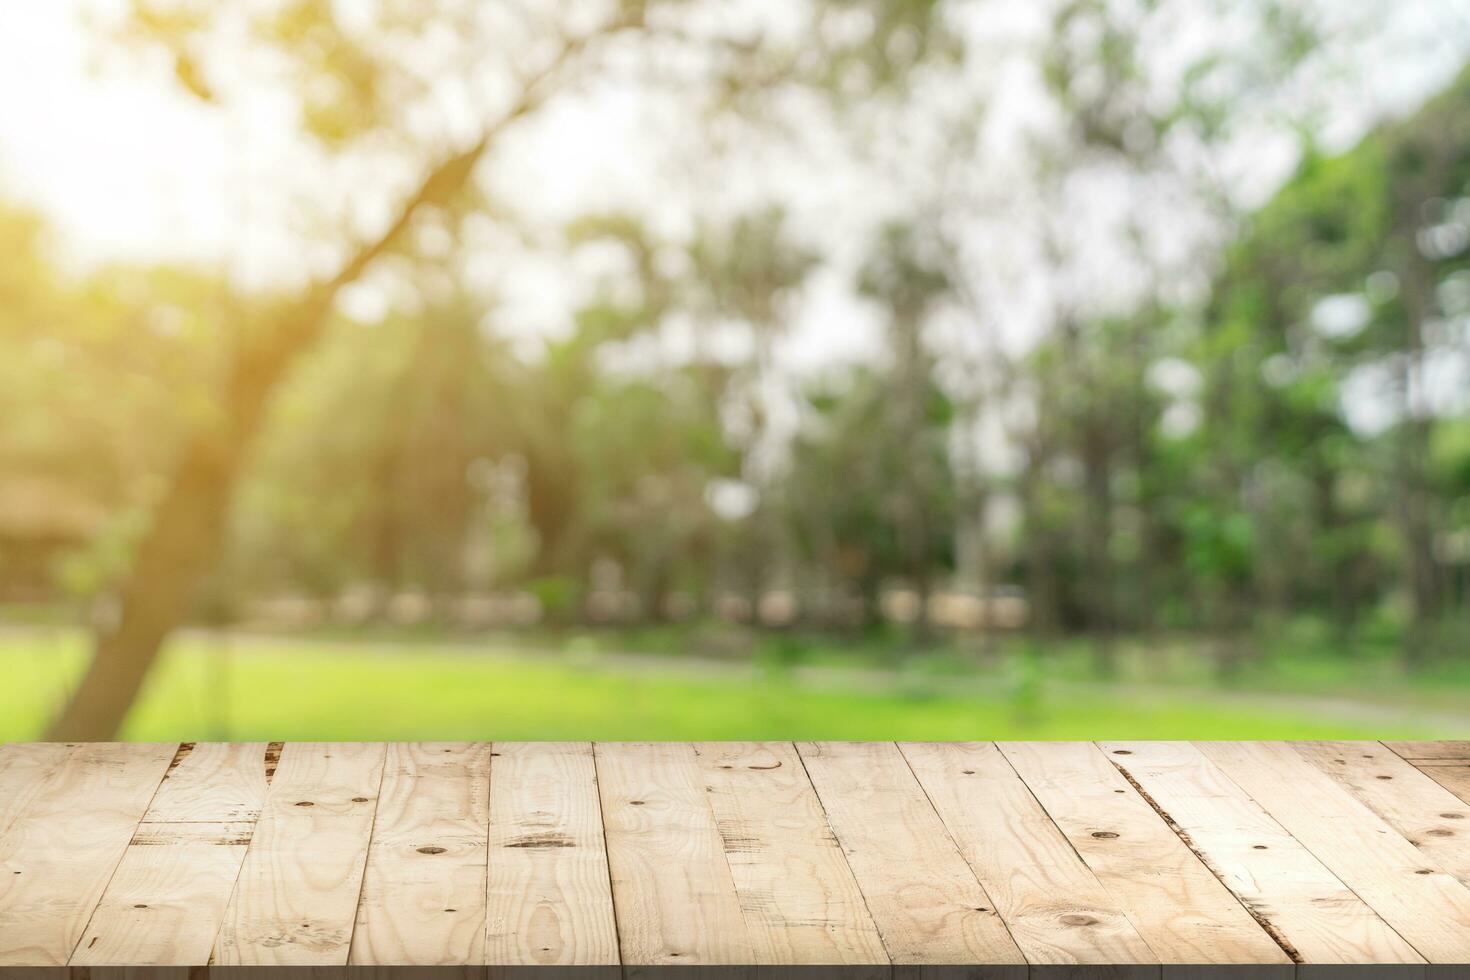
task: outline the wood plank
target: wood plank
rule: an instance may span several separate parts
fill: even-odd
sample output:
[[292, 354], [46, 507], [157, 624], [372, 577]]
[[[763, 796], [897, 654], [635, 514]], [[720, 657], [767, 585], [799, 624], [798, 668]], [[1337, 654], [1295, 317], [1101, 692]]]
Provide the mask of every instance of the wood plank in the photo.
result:
[[59, 966], [66, 964], [177, 750], [176, 744], [93, 744], [82, 746], [38, 790], [0, 839], [0, 965]]
[[1292, 742], [1293, 749], [1324, 772], [1434, 861], [1464, 884], [1470, 885], [1470, 805], [1384, 746], [1370, 742]]
[[874, 919], [889, 956], [896, 967], [924, 964], [1024, 964], [1025, 958], [1008, 933], [992, 901], [953, 842], [895, 743], [800, 743], [799, 753]]
[[346, 965], [386, 754], [381, 743], [288, 743], [284, 748], [214, 948], [213, 963], [230, 966], [335, 966]]
[[1018, 946], [1031, 964], [1156, 964], [1159, 960], [992, 742], [974, 743], [903, 743], [900, 748], [949, 832], [988, 893]]
[[1415, 762], [1461, 762], [1470, 763], [1470, 741], [1459, 741], [1440, 740], [1436, 741], [1388, 741], [1383, 743], [1389, 749], [1407, 760]]
[[794, 746], [790, 742], [756, 743], [697, 743], [694, 749], [702, 765], [708, 795], [758, 963], [766, 965], [881, 964], [875, 971], [843, 970], [843, 977], [887, 976], [889, 960], [877, 929]]
[[1129, 915], [1141, 935], [1165, 964], [1289, 964], [1291, 959], [1092, 743], [1000, 743], [1001, 751], [1094, 873]]
[[181, 747], [178, 763], [167, 772], [70, 960], [76, 966], [123, 965], [206, 965], [267, 791], [264, 744], [203, 744]]
[[1470, 763], [1466, 764], [1419, 766], [1420, 771], [1463, 802], [1470, 803]]
[[617, 934], [593, 748], [590, 743], [503, 743], [496, 743], [490, 791], [490, 836], [486, 955], [489, 963], [539, 967], [615, 966], [619, 961]]
[[489, 743], [393, 743], [388, 746], [348, 961], [352, 965], [430, 966], [480, 964], [484, 957], [486, 869], [489, 823], [488, 805], [491, 762]]
[[1195, 747], [1187, 742], [1117, 742], [1098, 743], [1103, 750], [1171, 821], [1198, 854], [1231, 891], [1307, 963], [1424, 963], [1423, 958], [1311, 853]]
[[63, 767], [77, 746], [64, 743], [13, 743], [0, 746], [0, 836], [6, 831], [40, 792], [49, 778]]
[[641, 967], [754, 964], [754, 952], [717, 828], [707, 800], [699, 763], [691, 746], [684, 743], [598, 743], [594, 749], [622, 961], [629, 976], [645, 974]]
[[1376, 912], [1432, 963], [1470, 963], [1470, 890], [1432, 862], [1379, 817], [1285, 743], [1204, 742], [1197, 746]]

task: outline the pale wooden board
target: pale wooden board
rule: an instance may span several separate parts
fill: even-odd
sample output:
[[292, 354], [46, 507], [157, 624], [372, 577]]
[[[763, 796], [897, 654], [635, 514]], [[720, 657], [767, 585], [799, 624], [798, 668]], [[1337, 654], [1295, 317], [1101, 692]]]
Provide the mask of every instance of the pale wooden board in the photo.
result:
[[1001, 743], [1003, 753], [1156, 953], [1165, 964], [1258, 964], [1291, 963], [1289, 957], [1092, 743], [1017, 743]]
[[900, 748], [960, 850], [974, 870], [1023, 953], [1031, 964], [1154, 964], [1159, 961], [1109, 893], [1079, 856], [994, 744], [986, 743], [903, 743]]
[[197, 743], [191, 748], [181, 747], [179, 761], [167, 773], [143, 820], [144, 824], [222, 823], [243, 822], [252, 825], [258, 818], [268, 793], [267, 762], [268, 746], [264, 743]]
[[1374, 742], [1292, 742], [1293, 749], [1323, 771], [1445, 870], [1457, 877], [1463, 884], [1470, 885], [1470, 805], [1390, 750]]
[[63, 743], [17, 743], [0, 745], [0, 836], [4, 833], [26, 808], [32, 799], [39, 794], [49, 778], [63, 767], [77, 746]]
[[495, 743], [490, 790], [490, 835], [486, 954], [488, 963], [520, 965], [545, 971], [551, 967], [583, 967], [615, 965], [620, 962], [593, 749], [590, 743]]
[[75, 966], [207, 964], [220, 923], [244, 859], [254, 825], [266, 798], [265, 745], [207, 743], [181, 749], [182, 758], [165, 776], [86, 929], [70, 962]]
[[1201, 742], [1197, 746], [1283, 826], [1432, 963], [1470, 963], [1470, 890], [1430, 860], [1329, 776], [1311, 764], [1285, 742]]
[[1105, 753], [1163, 811], [1217, 876], [1308, 963], [1424, 963], [1414, 949], [1211, 761], [1189, 742], [1117, 742], [1098, 743]]
[[491, 745], [483, 743], [392, 743], [388, 747], [348, 962], [352, 965], [428, 966], [477, 964], [483, 962]]
[[[652, 980], [947, 980], [1031, 977], [1035, 980], [1221, 980], [1241, 976], [1307, 980], [1470, 980], [1461, 965], [1391, 963], [1409, 948], [1380, 918], [1433, 943], [1461, 940], [1470, 893], [1446, 871], [1463, 873], [1462, 833], [1470, 805], [1451, 794], [1470, 769], [1459, 743], [1414, 743], [1410, 762], [1375, 743], [1249, 744], [1249, 762], [1271, 764], [1242, 776], [1208, 756], [1210, 745], [1110, 742], [1078, 758], [1078, 745], [785, 744], [287, 746], [276, 783], [264, 785], [280, 749], [271, 747], [208, 745], [157, 748], [75, 745], [0, 746], [0, 850], [0, 932], [40, 946], [59, 933], [76, 937], [72, 965], [92, 980], [283, 980]], [[1262, 922], [1310, 962], [1154, 963], [1146, 904], [1129, 904], [1100, 862], [1122, 850], [1098, 817], [1116, 818], [1121, 797], [1165, 853], [1171, 840], [1253, 907]], [[1141, 884], [1181, 896], [1180, 869], [1152, 852], [1133, 868]], [[67, 980], [59, 966], [11, 966], [0, 956], [0, 980]], [[25, 860], [49, 869], [44, 886], [4, 872], [19, 834]], [[1086, 839], [1048, 807], [1074, 807], [1091, 822]], [[654, 950], [643, 962], [617, 963], [637, 943]], [[1200, 923], [1205, 942], [1219, 945], [1219, 923]], [[1019, 757], [1029, 751], [1045, 756], [1036, 774]], [[1098, 764], [1087, 781], [1057, 774]], [[143, 798], [119, 821], [130, 787]], [[1183, 894], [1184, 914], [1197, 914], [1198, 894]], [[201, 966], [212, 944], [217, 961], [260, 964]], [[1183, 893], [1196, 888], [1186, 861]], [[598, 767], [618, 785], [599, 787]], [[1350, 813], [1355, 831], [1333, 821]], [[15, 924], [6, 911], [29, 908]]]
[[1421, 765], [1417, 767], [1425, 775], [1454, 795], [1462, 802], [1470, 803], [1470, 763], [1465, 764], [1449, 764]]
[[925, 964], [1020, 964], [1026, 961], [995, 910], [994, 904], [953, 842], [895, 743], [801, 743], [797, 747], [835, 834], [841, 845], [895, 967]]
[[1382, 743], [1405, 759], [1416, 762], [1424, 761], [1439, 762], [1463, 762], [1470, 763], [1470, 741], [1389, 741]]
[[385, 749], [381, 743], [288, 743], [282, 751], [279, 764], [215, 944], [213, 961], [224, 966], [329, 966], [346, 965], [384, 765]]
[[[882, 964], [870, 976], [887, 977], [889, 961], [876, 926], [794, 746], [789, 742], [761, 743], [696, 743], [712, 810], [752, 940], [756, 962], [763, 965]], [[843, 976], [862, 977], [862, 971], [846, 970]]]
[[638, 976], [640, 967], [656, 965], [689, 967], [726, 964], [754, 964], [754, 953], [717, 827], [708, 803], [699, 762], [691, 746], [684, 743], [599, 743], [596, 747], [597, 772], [622, 959], [626, 972]]
[[59, 966], [67, 962], [177, 750], [176, 744], [84, 745], [69, 757], [65, 766], [50, 776], [0, 838], [0, 965]]

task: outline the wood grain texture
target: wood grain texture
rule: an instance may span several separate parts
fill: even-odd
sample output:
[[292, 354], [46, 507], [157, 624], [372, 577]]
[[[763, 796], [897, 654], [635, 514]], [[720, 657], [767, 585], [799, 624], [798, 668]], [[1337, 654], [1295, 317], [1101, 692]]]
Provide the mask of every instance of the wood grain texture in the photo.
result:
[[1470, 805], [1386, 747], [1360, 742], [1293, 742], [1293, 748], [1391, 826], [1439, 866], [1470, 886]]
[[264, 745], [0, 745], [0, 980], [1023, 980], [1470, 980], [1470, 890], [1466, 868], [1470, 751], [1460, 743], [576, 743], [274, 744]]
[[[793, 744], [779, 743], [698, 743], [694, 748], [702, 766], [707, 792], [753, 946], [756, 963], [765, 965], [882, 964], [870, 976], [886, 977], [889, 960], [871, 915]], [[855, 970], [844, 975], [864, 975]]]
[[611, 880], [623, 964], [632, 974], [649, 965], [689, 967], [726, 964], [754, 964], [755, 956], [719, 833], [708, 803], [699, 762], [691, 746], [683, 743], [601, 743], [596, 746], [597, 770]]
[[1136, 928], [1163, 962], [1177, 964], [1290, 963], [1289, 957], [1096, 747], [1090, 743], [1002, 743], [1001, 750], [1100, 881], [1128, 913]]
[[208, 964], [214, 940], [241, 867], [267, 791], [264, 744], [215, 744], [181, 747], [177, 764], [168, 771], [124, 854], [70, 962], [75, 966]]
[[388, 745], [348, 962], [353, 965], [476, 965], [483, 961], [491, 754], [490, 743], [396, 743]]
[[378, 743], [290, 743], [285, 746], [214, 948], [213, 963], [234, 966], [333, 966], [347, 963], [385, 759], [385, 747]]
[[486, 953], [488, 963], [545, 968], [606, 966], [619, 964], [617, 935], [593, 749], [591, 743], [496, 743], [490, 790], [490, 837]]
[[1470, 741], [1442, 741], [1389, 741], [1382, 743], [1389, 749], [1407, 760], [1418, 762], [1470, 762]]
[[0, 838], [0, 965], [57, 966], [66, 964], [177, 750], [174, 744], [98, 744], [80, 746], [31, 798]]
[[1018, 946], [1031, 964], [1153, 964], [1159, 961], [1120, 908], [992, 743], [905, 743], [899, 746], [948, 830], [990, 896]]
[[1194, 746], [1186, 742], [1102, 742], [1100, 747], [1172, 822], [1212, 870], [1248, 908], [1307, 963], [1424, 963], [1423, 957]]
[[1464, 764], [1445, 765], [1441, 764], [1416, 766], [1423, 774], [1437, 783], [1464, 803], [1470, 803], [1470, 763]]
[[1285, 743], [1203, 742], [1197, 746], [1297, 839], [1431, 963], [1470, 963], [1470, 891], [1450, 874], [1432, 864], [1425, 855], [1327, 775]]
[[1026, 961], [996, 911], [992, 901], [957, 848], [895, 743], [802, 743], [797, 747], [835, 835], [839, 840], [894, 965], [987, 963], [1020, 964]]
[[64, 765], [77, 746], [63, 743], [18, 743], [0, 745], [0, 835], [4, 834], [30, 803], [41, 791], [48, 779]]

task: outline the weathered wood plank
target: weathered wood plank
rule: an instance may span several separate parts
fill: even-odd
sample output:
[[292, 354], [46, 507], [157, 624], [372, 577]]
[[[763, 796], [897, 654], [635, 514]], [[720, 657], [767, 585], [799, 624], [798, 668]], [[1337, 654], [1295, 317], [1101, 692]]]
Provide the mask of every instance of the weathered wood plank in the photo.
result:
[[1028, 961], [1033, 964], [1157, 964], [1157, 958], [1116, 903], [994, 745], [987, 743], [903, 743], [900, 748], [949, 832], [981, 882]]
[[[64, 960], [93, 980], [206, 980], [211, 970], [235, 980], [434, 980], [619, 980], [974, 980], [1030, 976], [1035, 980], [1222, 980], [1234, 976], [1469, 980], [1470, 896], [1463, 828], [1470, 823], [1470, 756], [1458, 743], [1411, 743], [1408, 758], [1378, 743], [818, 744], [778, 743], [323, 745], [71, 746], [0, 746], [0, 980], [66, 980]], [[1241, 930], [1242, 900], [1258, 918]], [[1279, 958], [1257, 963], [1260, 941]]]
[[[793, 744], [787, 742], [768, 743], [697, 743], [694, 748], [702, 766], [708, 795], [759, 965], [882, 964], [870, 976], [886, 976], [889, 961], [876, 926]], [[860, 970], [846, 970], [843, 977], [865, 976]]]
[[347, 963], [386, 751], [381, 743], [288, 743], [282, 751], [279, 764], [215, 944], [212, 962], [228, 966], [333, 966]]
[[1283, 950], [1092, 743], [1001, 743], [1001, 750], [1086, 863], [1132, 919], [1135, 927], [1165, 964], [1270, 964], [1291, 962]]
[[1440, 741], [1389, 741], [1382, 743], [1395, 753], [1412, 762], [1463, 762], [1470, 763], [1470, 741]]
[[590, 743], [496, 743], [490, 788], [490, 835], [486, 962], [539, 968], [608, 966], [620, 963], [593, 748]]
[[895, 967], [928, 964], [1024, 964], [1025, 958], [1008, 933], [992, 901], [953, 842], [895, 743], [801, 743], [797, 747], [830, 823], [845, 854]]
[[0, 838], [0, 965], [57, 966], [66, 964], [177, 750], [176, 744], [95, 744], [80, 746], [34, 795]]
[[1391, 751], [1376, 742], [1292, 742], [1293, 749], [1324, 772], [1441, 867], [1470, 886], [1470, 805]]
[[1417, 766], [1420, 771], [1463, 802], [1470, 803], [1470, 763], [1449, 765], [1442, 764]]
[[1245, 792], [1189, 742], [1118, 742], [1099, 743], [1103, 750], [1174, 824], [1191, 846], [1233, 893], [1308, 963], [1424, 963], [1420, 955]]
[[0, 836], [6, 831], [40, 792], [49, 778], [63, 767], [77, 746], [63, 743], [13, 743], [0, 746]]
[[625, 972], [635, 977], [646, 972], [639, 968], [655, 965], [684, 967], [753, 964], [755, 955], [693, 748], [685, 743], [599, 743], [594, 749], [620, 945]]
[[1432, 963], [1470, 963], [1470, 891], [1455, 878], [1437, 866], [1385, 822], [1286, 743], [1201, 742], [1198, 747], [1314, 855]]
[[217, 932], [245, 856], [254, 825], [266, 797], [265, 744], [212, 744], [181, 747], [177, 764], [169, 770], [136, 831], [71, 960], [74, 966], [127, 965], [207, 965]]
[[478, 964], [483, 961], [491, 754], [490, 743], [396, 743], [388, 745], [348, 962], [352, 965], [430, 966]]

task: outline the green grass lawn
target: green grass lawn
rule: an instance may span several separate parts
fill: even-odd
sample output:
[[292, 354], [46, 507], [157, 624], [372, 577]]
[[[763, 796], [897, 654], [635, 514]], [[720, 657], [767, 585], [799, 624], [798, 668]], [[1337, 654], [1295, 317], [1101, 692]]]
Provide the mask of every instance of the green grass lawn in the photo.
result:
[[[1470, 723], [1456, 725], [1454, 713], [1416, 711], [1413, 706], [1365, 706], [1340, 699], [1274, 698], [1250, 693], [1051, 681], [1032, 674], [961, 678], [807, 670], [792, 673], [753, 666], [684, 664], [669, 658], [612, 657], [592, 652], [512, 651], [501, 641], [490, 647], [406, 642], [391, 644], [187, 634], [170, 644], [122, 734], [136, 740], [240, 739], [928, 739], [1465, 737]], [[0, 632], [0, 741], [35, 738], [80, 673], [88, 649], [81, 633]]]

